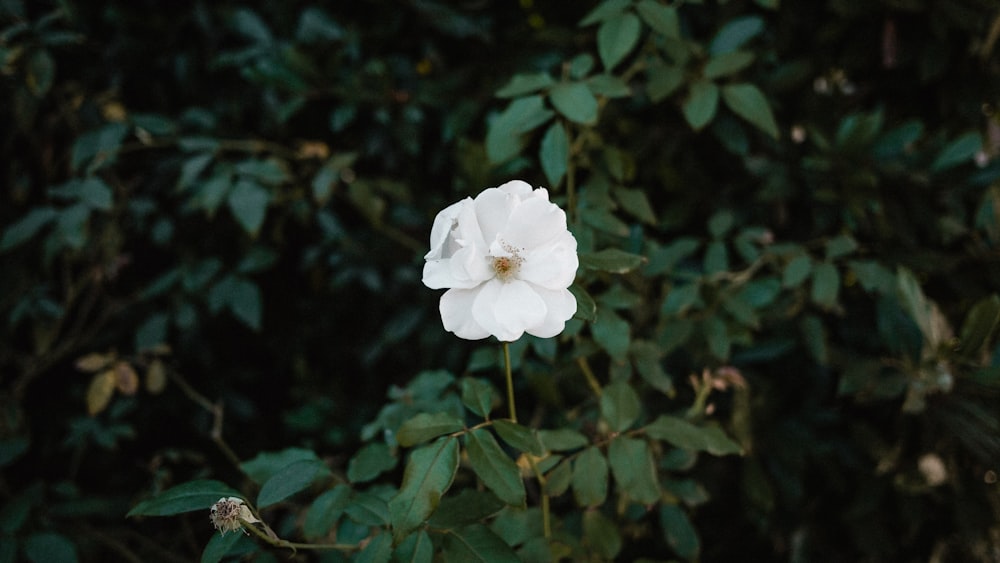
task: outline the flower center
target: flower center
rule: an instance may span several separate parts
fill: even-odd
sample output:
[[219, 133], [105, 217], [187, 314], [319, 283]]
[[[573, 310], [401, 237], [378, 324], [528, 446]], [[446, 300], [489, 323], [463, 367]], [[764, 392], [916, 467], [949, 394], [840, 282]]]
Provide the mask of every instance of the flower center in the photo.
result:
[[504, 282], [509, 281], [515, 277], [519, 270], [523, 260], [519, 254], [517, 249], [506, 243], [502, 243], [501, 245], [508, 255], [490, 257], [492, 267], [496, 274], [497, 278]]

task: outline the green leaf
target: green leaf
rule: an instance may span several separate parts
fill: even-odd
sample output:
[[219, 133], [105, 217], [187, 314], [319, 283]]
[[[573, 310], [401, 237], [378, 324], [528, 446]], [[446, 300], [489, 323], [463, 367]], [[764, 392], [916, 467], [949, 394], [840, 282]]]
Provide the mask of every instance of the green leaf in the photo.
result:
[[1000, 325], [1000, 297], [994, 294], [989, 297], [979, 301], [969, 311], [961, 329], [959, 338], [961, 354], [968, 358], [976, 358], [981, 354], [982, 350], [988, 346]]
[[685, 79], [684, 70], [680, 67], [661, 64], [650, 65], [647, 71], [648, 80], [647, 83], [647, 94], [654, 103], [658, 103], [665, 99], [672, 94], [683, 84]]
[[667, 415], [662, 415], [643, 429], [649, 437], [659, 440], [667, 441], [677, 447], [697, 451], [706, 451], [714, 455], [723, 455], [734, 454], [743, 452], [741, 446], [729, 438], [718, 427], [704, 427], [696, 426], [682, 419]]
[[616, 76], [608, 74], [598, 74], [586, 78], [585, 82], [593, 94], [610, 98], [621, 98], [631, 96], [632, 90], [624, 80]]
[[95, 177], [89, 177], [85, 179], [74, 179], [49, 189], [49, 194], [57, 198], [75, 200], [91, 209], [106, 211], [112, 210], [113, 205], [113, 194], [111, 189], [102, 179]]
[[76, 547], [69, 539], [60, 534], [49, 532], [31, 534], [25, 541], [23, 551], [27, 559], [34, 563], [50, 563], [54, 562], [65, 563], [74, 563], [78, 561]]
[[710, 275], [727, 271], [729, 268], [729, 259], [727, 245], [722, 241], [716, 240], [709, 243], [706, 249], [703, 264], [703, 269], [705, 274]]
[[821, 262], [814, 269], [812, 277], [811, 299], [815, 303], [823, 307], [832, 307], [836, 305], [840, 286], [840, 277], [836, 267], [831, 262]]
[[[756, 58], [754, 54], [746, 51], [732, 51], [712, 56], [707, 62], [703, 70], [703, 77], [710, 79], [715, 79], [737, 73], [753, 63]], [[725, 97], [725, 88], [722, 95]]]
[[825, 248], [827, 261], [836, 260], [852, 253], [859, 247], [854, 238], [849, 235], [839, 235], [826, 241]]
[[580, 217], [584, 223], [598, 230], [620, 237], [628, 237], [630, 230], [629, 225], [617, 217], [607, 208], [599, 208], [585, 207], [580, 210]]
[[547, 89], [556, 83], [549, 73], [541, 72], [540, 73], [520, 74], [515, 74], [503, 87], [496, 91], [495, 96], [502, 98], [512, 98]]
[[411, 535], [397, 546], [394, 552], [392, 561], [400, 563], [432, 563], [434, 554], [434, 547], [429, 535], [425, 530], [421, 530], [416, 533]]
[[658, 391], [672, 396], [674, 389], [672, 379], [664, 370], [661, 364], [662, 352], [655, 343], [644, 341], [635, 341], [630, 348], [630, 354], [637, 370], [644, 381]]
[[393, 541], [391, 535], [382, 533], [375, 536], [362, 550], [354, 559], [355, 563], [388, 563], [391, 557], [393, 550]]
[[727, 235], [735, 224], [735, 218], [733, 212], [727, 209], [723, 209], [713, 214], [708, 221], [707, 226], [709, 232], [713, 239], [721, 239]]
[[187, 159], [181, 166], [177, 184], [178, 190], [183, 190], [194, 184], [196, 180], [208, 167], [213, 162], [215, 155], [210, 152], [197, 154]]
[[732, 340], [726, 322], [718, 316], [712, 316], [705, 319], [702, 323], [702, 330], [709, 347], [709, 351], [718, 359], [723, 360], [728, 360], [731, 352]]
[[320, 479], [332, 476], [332, 472], [323, 462], [315, 460], [301, 460], [293, 463], [280, 470], [263, 484], [257, 498], [257, 508], [265, 508], [283, 500], [307, 488]]
[[436, 413], [420, 413], [406, 421], [400, 427], [395, 438], [401, 446], [408, 447], [428, 441], [444, 434], [450, 434], [464, 429], [464, 423], [448, 412], [440, 412]]
[[246, 8], [238, 8], [232, 15], [231, 25], [234, 30], [242, 35], [259, 43], [269, 43], [273, 41], [272, 33], [266, 24], [257, 13], [250, 9]]
[[58, 213], [53, 207], [39, 207], [31, 210], [23, 217], [6, 228], [0, 241], [0, 252], [5, 251], [25, 243], [32, 238], [47, 225], [58, 217]]
[[701, 129], [711, 122], [717, 110], [719, 94], [719, 88], [715, 83], [705, 80], [701, 80], [691, 84], [688, 95], [682, 105], [682, 111], [687, 122], [696, 131]]
[[282, 469], [297, 461], [304, 460], [310, 460], [319, 461], [319, 458], [314, 451], [302, 448], [287, 448], [276, 452], [262, 452], [249, 461], [243, 462], [240, 466], [240, 470], [250, 478], [254, 483], [261, 485]]
[[651, 225], [655, 225], [657, 221], [655, 213], [646, 193], [645, 190], [620, 188], [612, 192], [615, 198], [624, 210], [642, 222]]
[[582, 79], [588, 75], [593, 69], [595, 65], [594, 58], [588, 53], [581, 53], [570, 59], [568, 66], [569, 76], [571, 79], [578, 80]]
[[775, 139], [779, 138], [780, 134], [778, 127], [767, 100], [763, 93], [754, 85], [746, 83], [729, 84], [722, 87], [722, 97], [727, 106], [735, 113]]
[[536, 456], [544, 456], [545, 450], [535, 430], [520, 425], [505, 419], [499, 419], [494, 421], [494, 428], [502, 440], [512, 447], [522, 452], [529, 453]]
[[73, 145], [71, 155], [71, 166], [73, 170], [81, 172], [92, 172], [113, 162], [118, 151], [129, 130], [128, 124], [123, 123], [110, 123], [95, 130], [89, 131], [77, 138]]
[[466, 407], [474, 413], [484, 418], [488, 418], [493, 406], [495, 395], [494, 387], [487, 380], [483, 379], [466, 377], [461, 380], [461, 398]]
[[630, 253], [615, 248], [611, 248], [589, 253], [579, 253], [579, 265], [585, 268], [619, 274], [624, 274], [637, 268], [647, 261], [644, 256]]
[[354, 521], [365, 526], [383, 526], [389, 523], [390, 516], [388, 503], [380, 496], [373, 493], [368, 492], [357, 494], [348, 505], [344, 508], [344, 512]]
[[622, 380], [606, 386], [600, 398], [600, 406], [601, 414], [613, 432], [622, 432], [628, 430], [641, 414], [641, 405], [638, 395], [630, 385]]
[[878, 262], [874, 261], [850, 261], [849, 264], [857, 279], [865, 291], [886, 294], [892, 293], [895, 289], [896, 285], [896, 278], [890, 270]]
[[941, 150], [931, 165], [931, 172], [940, 172], [963, 163], [972, 163], [974, 155], [982, 149], [982, 137], [980, 133], [976, 131], [969, 131], [952, 141]]
[[636, 5], [636, 10], [648, 26], [658, 33], [668, 38], [675, 39], [680, 39], [680, 26], [676, 6], [667, 6], [655, 0], [640, 0]]
[[279, 185], [285, 182], [289, 179], [289, 174], [282, 162], [274, 159], [246, 159], [237, 163], [234, 170], [236, 174], [247, 177], [261, 184], [274, 186]]
[[458, 440], [453, 437], [443, 437], [432, 443], [413, 450], [406, 466], [400, 491], [389, 501], [389, 513], [394, 535], [397, 541], [401, 540], [425, 521], [436, 509], [443, 495], [451, 485], [459, 465], [459, 453]]
[[262, 319], [262, 298], [260, 290], [256, 283], [242, 278], [235, 278], [227, 286], [228, 293], [227, 298], [229, 308], [233, 315], [254, 331], [260, 331]]
[[608, 480], [608, 464], [606, 459], [598, 448], [591, 446], [581, 452], [573, 464], [573, 471], [572, 484], [575, 498], [578, 505], [585, 507], [599, 506], [604, 503], [607, 496]]
[[545, 107], [543, 98], [537, 95], [514, 99], [505, 110], [498, 115], [489, 123], [486, 140], [486, 150], [487, 156], [492, 163], [497, 164], [510, 160], [521, 151], [521, 135], [541, 126], [553, 117], [555, 113]]
[[352, 492], [350, 486], [343, 484], [339, 484], [333, 488], [322, 493], [312, 502], [307, 512], [302, 526], [304, 535], [308, 538], [313, 539], [325, 537], [333, 528], [348, 504]]
[[223, 167], [208, 179], [198, 185], [197, 192], [191, 201], [193, 205], [204, 210], [209, 217], [212, 217], [219, 207], [231, 192], [233, 186], [231, 174], [226, 167]]
[[613, 561], [622, 548], [623, 542], [617, 524], [611, 520], [599, 510], [589, 510], [583, 513], [583, 540], [604, 560]]
[[443, 552], [445, 561], [451, 561], [467, 563], [519, 563], [520, 560], [512, 549], [498, 536], [488, 528], [479, 524], [474, 524], [457, 530], [452, 531], [444, 537]]
[[352, 483], [363, 483], [373, 479], [382, 473], [395, 468], [397, 461], [390, 448], [383, 442], [373, 442], [360, 449], [351, 459], [348, 465], [347, 476]]
[[641, 28], [640, 20], [636, 15], [627, 12], [609, 18], [603, 21], [597, 32], [597, 46], [599, 56], [606, 71], [610, 72], [630, 52], [634, 49], [639, 39]]
[[787, 263], [782, 272], [782, 285], [787, 288], [799, 287], [809, 276], [812, 272], [813, 262], [812, 258], [806, 254], [800, 254]]
[[710, 54], [715, 55], [735, 51], [762, 32], [765, 28], [764, 19], [758, 16], [744, 16], [730, 21], [719, 30], [709, 45]]
[[35, 49], [28, 58], [25, 79], [28, 88], [35, 97], [42, 98], [50, 91], [54, 81], [56, 67], [55, 61], [47, 49]]
[[660, 508], [660, 524], [668, 543], [677, 555], [690, 561], [697, 561], [700, 550], [700, 541], [696, 530], [684, 511], [678, 505], [662, 504]]
[[223, 534], [213, 534], [206, 545], [202, 553], [200, 563], [217, 563], [223, 560], [224, 557], [231, 552], [236, 545], [246, 537], [240, 533], [233, 533]]
[[541, 141], [539, 156], [542, 168], [552, 188], [559, 186], [567, 170], [569, 155], [569, 140], [562, 122], [556, 121], [548, 128]]
[[929, 339], [932, 333], [932, 309], [923, 292], [918, 281], [911, 271], [903, 267], [897, 267], [897, 288], [906, 311], [917, 325], [924, 336]]
[[586, 290], [579, 285], [574, 283], [569, 289], [576, 300], [577, 304], [577, 310], [573, 317], [587, 321], [592, 321], [596, 319], [596, 303]]
[[672, 243], [664, 247], [659, 248], [650, 253], [649, 261], [649, 265], [646, 270], [649, 275], [656, 275], [670, 272], [678, 263], [695, 253], [701, 246], [701, 241], [692, 237], [682, 237], [677, 239]]
[[666, 315], [681, 315], [690, 309], [694, 307], [703, 305], [700, 287], [696, 282], [684, 285], [678, 285], [670, 288], [661, 308], [661, 314]]
[[487, 488], [496, 494], [499, 499], [512, 506], [524, 506], [526, 501], [526, 493], [519, 469], [512, 459], [502, 450], [493, 437], [487, 430], [480, 428], [466, 434], [466, 448], [469, 460], [473, 470]]
[[630, 325], [609, 308], [602, 308], [598, 313], [597, 317], [590, 327], [591, 333], [595, 342], [617, 361], [624, 362], [629, 348], [631, 333]]
[[570, 428], [558, 428], [560, 429], [542, 430], [538, 430], [537, 432], [543, 446], [547, 449], [553, 451], [564, 451], [577, 449], [587, 445], [589, 443], [586, 437], [582, 434]]
[[439, 529], [453, 529], [478, 522], [495, 514], [503, 509], [507, 505], [492, 492], [467, 488], [454, 495], [450, 495], [443, 498], [438, 508], [428, 521], [431, 527]]
[[625, 10], [632, 2], [632, 0], [605, 0], [589, 12], [578, 24], [581, 27], [589, 26], [594, 24], [622, 14]]
[[842, 119], [835, 136], [835, 145], [840, 149], [846, 152], [859, 152], [870, 145], [881, 130], [884, 118], [883, 110], [879, 109], [870, 113], [857, 113], [849, 115]]
[[661, 492], [659, 487], [655, 460], [645, 440], [619, 436], [610, 443], [608, 452], [612, 473], [621, 490], [632, 500], [645, 505], [651, 505], [660, 500]]
[[243, 497], [240, 493], [223, 483], [213, 480], [196, 480], [179, 485], [166, 490], [152, 498], [140, 502], [127, 513], [125, 517], [138, 516], [166, 516], [198, 510], [208, 511], [212, 505], [224, 497]]
[[550, 90], [549, 98], [554, 108], [561, 114], [571, 121], [586, 125], [592, 125], [597, 122], [598, 112], [598, 104], [597, 100], [586, 84], [578, 82], [568, 83], [563, 82], [556, 85]]
[[237, 221], [249, 235], [256, 236], [263, 224], [270, 201], [270, 195], [269, 191], [257, 183], [246, 179], [242, 179], [237, 181], [228, 195], [227, 202], [230, 210]]
[[166, 342], [167, 333], [169, 318], [166, 314], [160, 313], [150, 317], [137, 329], [134, 340], [134, 347], [137, 352], [141, 352], [152, 349]]

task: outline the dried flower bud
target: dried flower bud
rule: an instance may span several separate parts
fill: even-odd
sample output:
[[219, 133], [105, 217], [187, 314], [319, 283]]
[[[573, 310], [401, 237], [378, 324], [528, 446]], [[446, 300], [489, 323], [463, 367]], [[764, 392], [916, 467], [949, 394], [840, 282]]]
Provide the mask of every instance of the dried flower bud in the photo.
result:
[[242, 531], [246, 534], [249, 534], [243, 527], [244, 522], [246, 524], [260, 522], [252, 513], [249, 508], [242, 499], [235, 497], [224, 497], [211, 506], [210, 519], [214, 527], [220, 531], [222, 535], [229, 531]]

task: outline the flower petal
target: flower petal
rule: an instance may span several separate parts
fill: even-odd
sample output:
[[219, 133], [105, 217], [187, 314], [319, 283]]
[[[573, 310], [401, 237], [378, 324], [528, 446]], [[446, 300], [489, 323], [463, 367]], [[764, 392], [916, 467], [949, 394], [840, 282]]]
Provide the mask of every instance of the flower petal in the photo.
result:
[[533, 189], [531, 185], [521, 180], [511, 180], [495, 188], [509, 194], [524, 196], [533, 193]]
[[531, 251], [526, 255], [518, 273], [518, 278], [548, 289], [555, 290], [565, 289], [572, 284], [579, 266], [576, 240], [569, 231], [565, 231], [562, 236], [558, 237], [555, 241]]
[[494, 241], [497, 235], [505, 226], [513, 209], [519, 204], [520, 200], [517, 195], [509, 193], [498, 188], [489, 188], [477, 195], [474, 201], [475, 212], [484, 240], [490, 242]]
[[533, 192], [540, 195], [525, 199], [520, 205], [513, 209], [505, 226], [499, 234], [502, 239], [513, 246], [526, 251], [530, 251], [553, 241], [564, 233], [568, 232], [565, 212], [556, 205], [548, 201], [547, 193], [543, 188]]
[[473, 313], [473, 306], [481, 292], [481, 288], [473, 289], [450, 289], [442, 295], [439, 305], [439, 309], [445, 330], [452, 332], [458, 337], [471, 340], [475, 340], [488, 337], [490, 333], [475, 320]]
[[425, 260], [435, 260], [450, 257], [449, 248], [453, 251], [455, 247], [449, 247], [450, 242], [454, 246], [454, 239], [451, 235], [456, 225], [461, 210], [464, 206], [468, 206], [472, 199], [466, 198], [449, 206], [436, 215], [432, 228], [430, 238], [430, 250], [425, 256]]
[[543, 321], [546, 314], [544, 301], [530, 285], [523, 281], [515, 280], [505, 283], [495, 280], [486, 283], [482, 292], [473, 307], [473, 314], [482, 326], [501, 341], [514, 341], [521, 337], [527, 328]]
[[535, 287], [535, 291], [545, 303], [546, 311], [545, 318], [540, 322], [526, 329], [528, 333], [536, 337], [545, 338], [556, 336], [564, 330], [566, 321], [573, 317], [577, 309], [576, 299], [568, 289], [556, 290], [556, 291]]
[[[424, 257], [427, 261], [423, 270], [423, 283], [432, 289], [451, 288], [472, 288], [495, 275], [486, 257], [488, 248], [482, 236], [471, 198], [450, 206], [445, 211], [451, 210], [444, 218], [440, 212], [432, 230], [432, 243], [440, 242], [439, 246], [434, 248]], [[441, 232], [447, 233], [441, 241]]]

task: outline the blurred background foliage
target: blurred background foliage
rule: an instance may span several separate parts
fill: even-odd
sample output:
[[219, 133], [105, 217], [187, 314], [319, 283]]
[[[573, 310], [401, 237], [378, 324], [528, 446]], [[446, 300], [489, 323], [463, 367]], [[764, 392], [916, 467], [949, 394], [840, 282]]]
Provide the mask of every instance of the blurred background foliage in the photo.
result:
[[[123, 519], [135, 503], [180, 482], [209, 477], [240, 487], [262, 465], [258, 453], [303, 447], [357, 484], [383, 473], [398, 484], [404, 455], [388, 435], [420, 410], [463, 412], [454, 377], [474, 374], [499, 384], [496, 343], [461, 341], [440, 329], [436, 295], [419, 281], [433, 214], [449, 203], [517, 176], [548, 189], [566, 209], [583, 254], [576, 287], [581, 312], [557, 340], [523, 339], [513, 347], [521, 413], [537, 428], [575, 428], [597, 445], [634, 423], [673, 413], [704, 429], [719, 423], [741, 445], [743, 456], [696, 456], [690, 447], [656, 449], [660, 511], [648, 517], [625, 485], [614, 502], [574, 481], [574, 494], [552, 499], [580, 540], [571, 558], [600, 560], [995, 561], [1000, 555], [1000, 358], [994, 338], [1000, 310], [1000, 8], [991, 0], [828, 0], [806, 3], [759, 0], [548, 2], [411, 0], [313, 3], [0, 0], [0, 265], [0, 559], [192, 561], [212, 534], [204, 512], [173, 519]], [[574, 462], [615, 470], [615, 449], [587, 448]], [[631, 410], [592, 399], [581, 373], [587, 370]], [[282, 506], [284, 532], [298, 530], [291, 501]]]

